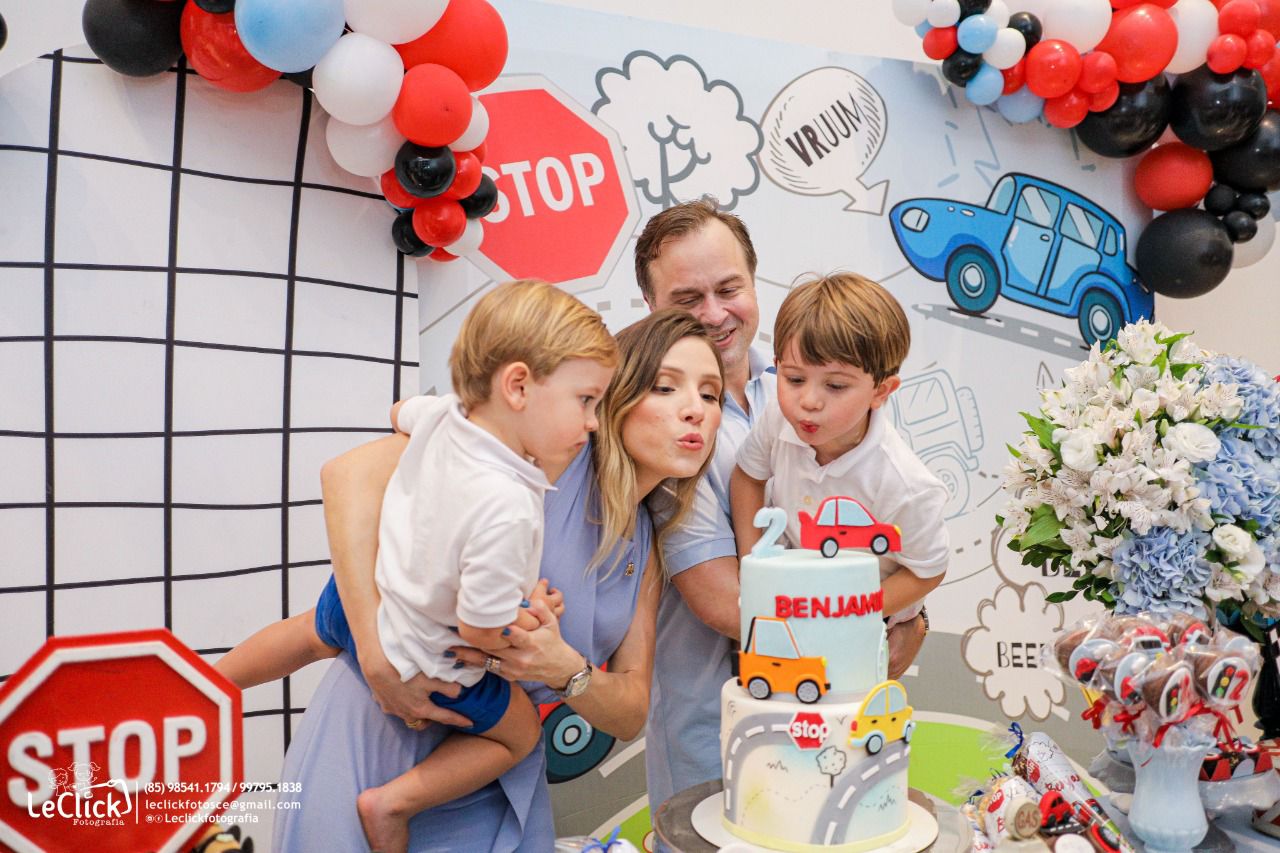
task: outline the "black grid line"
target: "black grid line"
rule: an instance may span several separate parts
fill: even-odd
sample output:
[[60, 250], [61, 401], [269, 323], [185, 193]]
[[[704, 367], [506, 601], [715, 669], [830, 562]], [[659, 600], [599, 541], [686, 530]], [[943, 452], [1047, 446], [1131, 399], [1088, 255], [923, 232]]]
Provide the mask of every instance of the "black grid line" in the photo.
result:
[[[0, 430], [0, 437], [50, 438], [59, 439], [138, 438], [163, 438], [165, 433], [160, 431], [116, 432], [58, 432], [11, 430]], [[194, 430], [174, 430], [171, 435], [178, 437], [236, 436], [281, 434], [284, 430], [278, 427], [214, 429]], [[390, 427], [384, 425], [372, 427], [325, 426], [313, 427], [291, 427], [288, 431], [294, 434], [321, 433], [389, 433], [393, 431]]]
[[[288, 355], [338, 359], [392, 365], [398, 370], [401, 365], [418, 366], [418, 362], [405, 362], [392, 358], [336, 351], [319, 351], [183, 340], [177, 340], [168, 335], [165, 339], [140, 336], [106, 335], [55, 335], [51, 337], [56, 342], [92, 342], [131, 343], [163, 346], [168, 350], [178, 347], [274, 355]], [[13, 342], [34, 342], [46, 340], [48, 336], [0, 336], [0, 343]], [[401, 304], [397, 300], [396, 311], [397, 321], [402, 317]], [[174, 312], [170, 309], [167, 324], [171, 326]], [[401, 336], [397, 325], [396, 342]]]
[[[177, 272], [180, 196], [182, 172], [181, 168], [185, 125], [186, 75], [179, 73], [176, 77], [174, 108], [174, 124], [170, 194], [170, 207], [167, 261], [169, 268], [166, 279], [164, 383], [163, 492], [163, 549], [162, 553], [164, 585], [163, 602], [165, 627], [173, 630], [173, 425], [174, 365], [176, 326]], [[186, 57], [180, 57], [178, 67], [180, 71], [185, 67]]]
[[[45, 215], [44, 317], [45, 425], [49, 437], [45, 438], [45, 450], [46, 592], [46, 636], [52, 636], [55, 628], [55, 504], [54, 413], [54, 275], [57, 180], [57, 154], [51, 153], [47, 157], [47, 173]], [[61, 101], [63, 51], [53, 53], [51, 80], [49, 134], [49, 151], [57, 152]]]
[[[275, 564], [210, 572], [175, 574], [172, 579], [176, 583], [205, 580], [229, 578], [280, 571], [285, 568], [308, 568], [329, 565], [329, 560], [313, 560], [311, 561], [299, 561], [286, 566]], [[159, 576], [148, 577], [109, 578], [87, 581], [75, 581], [61, 582], [54, 586], [56, 590], [89, 589], [122, 586], [135, 586], [161, 583], [166, 580]], [[40, 592], [46, 588], [42, 585], [0, 587], [0, 593]]]

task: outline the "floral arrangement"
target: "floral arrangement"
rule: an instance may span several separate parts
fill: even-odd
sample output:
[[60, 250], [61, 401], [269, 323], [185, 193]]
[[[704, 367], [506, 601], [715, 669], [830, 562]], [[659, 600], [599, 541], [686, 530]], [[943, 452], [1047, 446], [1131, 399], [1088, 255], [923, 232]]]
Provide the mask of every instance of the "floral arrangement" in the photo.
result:
[[1250, 362], [1201, 350], [1186, 334], [1175, 334], [1162, 324], [1143, 321], [1127, 326], [1103, 348], [1095, 344], [1083, 364], [1067, 370], [1061, 388], [1042, 390], [1040, 412], [1023, 414], [1029, 426], [1005, 471], [1005, 488], [1013, 495], [999, 521], [1010, 534], [1009, 547], [1023, 555], [1023, 564], [1052, 567], [1076, 578], [1072, 590], [1049, 595], [1049, 601], [1065, 601], [1081, 594], [1123, 614], [1149, 610], [1180, 610], [1204, 616], [1211, 610], [1260, 639], [1261, 629], [1280, 619], [1280, 385]]

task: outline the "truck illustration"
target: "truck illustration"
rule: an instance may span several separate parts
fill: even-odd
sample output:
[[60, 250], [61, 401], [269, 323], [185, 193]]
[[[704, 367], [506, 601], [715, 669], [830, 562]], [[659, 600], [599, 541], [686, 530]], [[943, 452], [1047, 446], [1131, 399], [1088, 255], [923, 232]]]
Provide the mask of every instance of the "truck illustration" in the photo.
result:
[[1034, 176], [1010, 172], [999, 179], [985, 204], [971, 204], [958, 200], [921, 198], [902, 201], [889, 212], [893, 234], [906, 260], [925, 277], [946, 283], [948, 295], [959, 311], [976, 316], [987, 312], [1002, 294], [1016, 302], [1062, 316], [1077, 318], [1079, 331], [1086, 345], [1111, 340], [1124, 324], [1153, 315], [1153, 295], [1139, 280], [1136, 272], [1126, 261], [1126, 230], [1108, 211], [1068, 188]]
[[739, 664], [738, 685], [745, 684], [748, 694], [759, 700], [767, 699], [773, 692], [791, 692], [800, 701], [807, 704], [814, 703], [831, 688], [826, 676], [826, 658], [802, 656], [786, 619], [758, 616], [752, 619], [747, 638], [738, 654]]
[[899, 391], [890, 396], [886, 409], [896, 429], [931, 471], [948, 489], [949, 497], [944, 509], [944, 517], [950, 518], [960, 515], [965, 509], [970, 496], [969, 473], [976, 471], [979, 464], [977, 454], [984, 446], [984, 433], [975, 395], [969, 387], [957, 387], [945, 369], [936, 369], [903, 380]]

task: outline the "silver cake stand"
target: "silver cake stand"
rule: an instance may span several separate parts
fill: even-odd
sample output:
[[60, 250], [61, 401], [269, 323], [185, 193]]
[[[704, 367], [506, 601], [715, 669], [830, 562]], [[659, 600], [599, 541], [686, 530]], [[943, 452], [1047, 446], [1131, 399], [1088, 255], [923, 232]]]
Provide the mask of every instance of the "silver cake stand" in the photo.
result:
[[[653, 819], [656, 834], [666, 849], [678, 853], [712, 853], [720, 849], [720, 845], [703, 837], [694, 823], [694, 811], [705, 801], [723, 791], [722, 781], [713, 780], [682, 791], [660, 805]], [[932, 843], [914, 849], [934, 853], [967, 853], [971, 848], [971, 836], [966, 822], [958, 810], [915, 789], [910, 789], [909, 797], [913, 810], [918, 809], [937, 822], [937, 834]], [[750, 846], [734, 838], [734, 844], [744, 844], [743, 849], [764, 849]], [[898, 851], [898, 844], [884, 849]]]

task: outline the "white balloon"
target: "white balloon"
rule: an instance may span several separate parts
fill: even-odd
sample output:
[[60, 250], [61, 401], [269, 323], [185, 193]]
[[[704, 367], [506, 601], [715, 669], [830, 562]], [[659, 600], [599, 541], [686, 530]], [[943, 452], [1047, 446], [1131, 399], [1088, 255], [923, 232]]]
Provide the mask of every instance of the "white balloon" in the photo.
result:
[[312, 88], [321, 105], [335, 118], [347, 124], [364, 125], [376, 122], [389, 114], [397, 99], [404, 76], [403, 62], [398, 52], [387, 43], [359, 33], [348, 33], [339, 40], [313, 69]]
[[958, 0], [933, 0], [928, 11], [927, 20], [933, 27], [947, 27], [955, 25], [960, 19], [961, 10]]
[[1043, 27], [1045, 14], [1056, 0], [1019, 0], [1016, 11], [1022, 12], [1026, 12], [1033, 15], [1040, 21]]
[[917, 26], [926, 20], [930, 5], [930, 0], [893, 0], [893, 12], [898, 21], [908, 26], [913, 27]]
[[1008, 5], [1002, 0], [992, 0], [987, 10], [983, 14], [994, 20], [997, 27], [1000, 28], [1007, 26], [1010, 15], [1010, 11]]
[[1276, 222], [1269, 211], [1266, 216], [1257, 221], [1257, 232], [1252, 239], [1244, 243], [1235, 243], [1232, 264], [1233, 269], [1246, 267], [1256, 263], [1263, 259], [1269, 252], [1275, 242], [1277, 229]]
[[455, 151], [472, 151], [485, 141], [489, 128], [489, 118], [486, 110], [478, 98], [472, 96], [473, 107], [471, 120], [466, 130], [458, 139], [447, 146]]
[[483, 241], [484, 235], [483, 225], [479, 219], [468, 219], [464, 232], [455, 242], [444, 247], [450, 254], [462, 257], [472, 255], [478, 251]]
[[1044, 39], [1057, 39], [1065, 41], [1075, 47], [1082, 54], [1096, 46], [1106, 34], [1111, 24], [1113, 10], [1109, 0], [1057, 0], [1047, 7], [1042, 22]]
[[346, 22], [354, 32], [365, 34], [390, 44], [400, 44], [418, 39], [436, 24], [446, 9], [448, 0], [344, 0]]
[[342, 122], [331, 116], [326, 127], [326, 142], [335, 162], [345, 170], [360, 176], [372, 177], [380, 175], [393, 167], [396, 154], [406, 139], [396, 128], [390, 114], [378, 122], [366, 125], [353, 125]]
[[1176, 25], [1178, 34], [1177, 45], [1173, 57], [1165, 70], [1176, 74], [1189, 72], [1205, 63], [1209, 45], [1218, 35], [1218, 10], [1210, 0], [1180, 0], [1167, 11]]
[[992, 66], [1001, 70], [1011, 68], [1019, 62], [1025, 53], [1026, 41], [1020, 32], [1009, 28], [1003, 28], [997, 32], [995, 42], [988, 50], [983, 53], [983, 58]]

